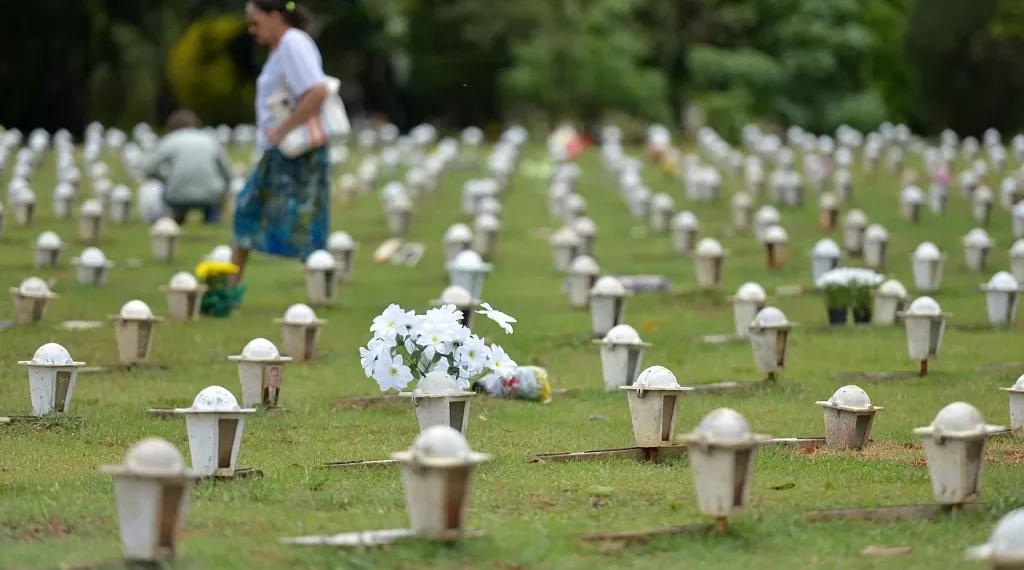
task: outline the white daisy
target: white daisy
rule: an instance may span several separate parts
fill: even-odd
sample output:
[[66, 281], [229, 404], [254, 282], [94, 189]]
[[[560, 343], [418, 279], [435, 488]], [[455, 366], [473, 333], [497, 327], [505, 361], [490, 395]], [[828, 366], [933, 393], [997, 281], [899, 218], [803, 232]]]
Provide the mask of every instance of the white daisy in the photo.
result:
[[480, 305], [483, 310], [475, 311], [479, 314], [481, 314], [488, 318], [500, 326], [504, 330], [506, 334], [513, 334], [513, 328], [510, 323], [515, 323], [518, 321], [509, 315], [495, 309], [488, 303], [485, 302]]

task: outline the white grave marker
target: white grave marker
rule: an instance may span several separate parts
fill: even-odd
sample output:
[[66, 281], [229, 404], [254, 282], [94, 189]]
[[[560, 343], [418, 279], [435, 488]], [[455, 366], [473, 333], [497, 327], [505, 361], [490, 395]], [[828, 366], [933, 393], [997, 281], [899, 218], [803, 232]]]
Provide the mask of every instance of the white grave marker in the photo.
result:
[[18, 364], [28, 368], [30, 394], [34, 416], [40, 417], [53, 413], [65, 413], [69, 410], [79, 368], [86, 363], [74, 361], [67, 350], [62, 345], [55, 343], [48, 343], [39, 347], [30, 361], [19, 361]]

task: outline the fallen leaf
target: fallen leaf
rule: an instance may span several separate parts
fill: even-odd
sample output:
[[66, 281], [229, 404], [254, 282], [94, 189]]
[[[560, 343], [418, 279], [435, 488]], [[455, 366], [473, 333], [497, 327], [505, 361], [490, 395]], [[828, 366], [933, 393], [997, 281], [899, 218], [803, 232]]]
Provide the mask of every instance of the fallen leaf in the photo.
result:
[[597, 496], [592, 498], [592, 506], [596, 508], [600, 508], [607, 503], [607, 499], [601, 496]]
[[907, 555], [912, 551], [911, 547], [904, 546], [886, 547], [887, 546], [870, 545], [859, 552], [863, 556], [873, 556], [890, 557]]
[[602, 421], [607, 420], [607, 417], [602, 415], [593, 414], [589, 416], [588, 415], [588, 420], [591, 421]]
[[646, 319], [641, 322], [641, 331], [647, 333], [651, 333], [656, 332], [659, 328], [658, 322], [650, 319]]
[[769, 487], [773, 490], [787, 490], [795, 488], [796, 484], [792, 482], [789, 482]]

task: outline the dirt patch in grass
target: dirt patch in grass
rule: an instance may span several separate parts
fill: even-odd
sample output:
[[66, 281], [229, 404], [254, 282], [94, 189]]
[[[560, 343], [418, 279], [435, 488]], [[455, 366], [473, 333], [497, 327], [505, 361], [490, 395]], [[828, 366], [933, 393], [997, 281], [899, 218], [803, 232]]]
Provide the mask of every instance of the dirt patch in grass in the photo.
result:
[[21, 526], [16, 526], [0, 525], [0, 529], [5, 534], [16, 540], [40, 540], [71, 535], [73, 530], [62, 518], [56, 517], [47, 521]]
[[859, 451], [848, 450], [844, 451], [831, 449], [822, 445], [812, 445], [801, 448], [798, 453], [805, 456], [826, 457], [857, 457], [868, 460], [889, 461], [897, 461], [913, 465], [924, 465], [923, 453], [919, 444], [912, 444], [880, 442], [872, 441], [863, 449]]
[[925, 465], [924, 455], [920, 444], [910, 443], [895, 443], [871, 441], [865, 448], [859, 451], [849, 450], [841, 451], [828, 448], [823, 445], [812, 445], [800, 449], [801, 455], [809, 456], [834, 457], [857, 457], [868, 460], [885, 461], [896, 461], [911, 465]]
[[533, 492], [528, 492], [522, 496], [522, 506], [550, 511], [559, 511], [563, 510], [557, 499], [551, 496]]
[[[827, 457], [856, 457], [867, 460], [880, 461], [893, 461], [909, 465], [923, 467], [927, 464], [921, 443], [896, 443], [871, 441], [862, 451], [841, 451], [830, 449], [822, 445], [812, 445], [800, 448], [799, 453], [804, 456]], [[1024, 449], [1014, 447], [1010, 441], [1004, 440], [995, 440], [990, 442], [986, 452], [986, 462], [990, 463], [1012, 465], [1019, 465], [1024, 464]]]
[[358, 409], [377, 408], [396, 407], [408, 403], [408, 399], [395, 395], [382, 395], [378, 396], [353, 396], [336, 399], [334, 406], [334, 410], [343, 409]]
[[865, 459], [883, 461], [895, 461], [918, 467], [926, 466], [926, 462], [921, 445], [916, 443], [900, 443], [896, 444], [883, 442], [871, 442], [860, 452]]
[[1009, 441], [997, 441], [989, 446], [986, 452], [986, 460], [997, 463], [1011, 465], [1019, 465], [1024, 464], [1024, 449], [1014, 447]]

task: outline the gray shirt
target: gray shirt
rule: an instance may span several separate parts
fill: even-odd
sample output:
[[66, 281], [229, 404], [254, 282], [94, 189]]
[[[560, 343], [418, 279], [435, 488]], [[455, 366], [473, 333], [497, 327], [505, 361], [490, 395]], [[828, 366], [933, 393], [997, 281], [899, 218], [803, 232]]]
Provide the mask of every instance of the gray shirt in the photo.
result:
[[141, 162], [140, 169], [145, 176], [163, 181], [165, 186], [164, 199], [171, 207], [211, 206], [221, 201], [230, 185], [232, 168], [226, 153], [218, 140], [212, 135], [202, 130], [189, 128], [172, 132], [161, 139], [156, 146]]

